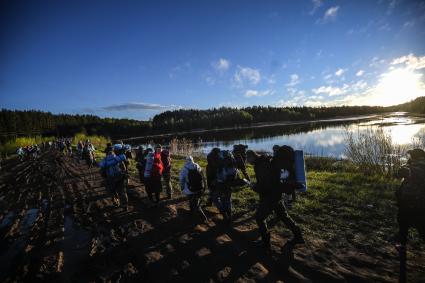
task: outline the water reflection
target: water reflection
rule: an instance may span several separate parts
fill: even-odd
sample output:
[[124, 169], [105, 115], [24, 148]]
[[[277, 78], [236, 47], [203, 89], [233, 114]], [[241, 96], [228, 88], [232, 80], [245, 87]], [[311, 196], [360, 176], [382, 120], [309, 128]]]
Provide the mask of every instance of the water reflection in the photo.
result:
[[375, 128], [382, 127], [386, 133], [390, 134], [394, 143], [401, 145], [409, 144], [420, 136], [425, 136], [425, 118], [408, 116], [404, 113], [392, 113], [394, 114], [379, 117], [364, 119], [341, 121], [331, 121], [324, 123], [311, 123], [284, 125], [264, 126], [253, 128], [219, 130], [206, 132], [185, 134], [176, 134], [165, 137], [140, 139], [133, 142], [136, 144], [145, 143], [151, 140], [165, 144], [169, 142], [173, 137], [189, 139], [196, 143], [199, 140], [203, 140], [198, 145], [201, 151], [208, 152], [214, 147], [219, 147], [223, 149], [231, 149], [233, 145], [238, 143], [247, 144], [251, 149], [269, 152], [274, 144], [287, 144], [297, 149], [301, 149], [309, 154], [323, 156], [330, 156], [340, 158], [344, 157], [344, 152], [345, 148], [344, 139], [347, 131], [365, 131], [369, 128]]

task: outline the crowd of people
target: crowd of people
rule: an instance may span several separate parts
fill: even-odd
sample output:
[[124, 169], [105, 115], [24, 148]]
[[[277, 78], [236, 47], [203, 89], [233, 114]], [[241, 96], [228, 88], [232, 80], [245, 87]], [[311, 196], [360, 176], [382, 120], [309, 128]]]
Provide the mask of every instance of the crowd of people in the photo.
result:
[[41, 150], [37, 143], [33, 145], [29, 145], [22, 147], [18, 147], [16, 151], [16, 152], [20, 161], [23, 161], [28, 159], [32, 159], [32, 160], [36, 159], [39, 155]]
[[[295, 169], [294, 150], [288, 146], [273, 146], [273, 155], [259, 154], [249, 149], [246, 145], [233, 145], [233, 150], [223, 150], [214, 147], [207, 156], [207, 165], [205, 170], [196, 162], [192, 156], [187, 156], [178, 176], [180, 191], [188, 199], [190, 211], [205, 221], [209, 220], [202, 208], [201, 202], [205, 193], [207, 201], [205, 205], [209, 206], [214, 205], [222, 216], [224, 223], [232, 224], [232, 192], [236, 187], [249, 186], [259, 195], [258, 207], [255, 216], [261, 236], [260, 244], [266, 248], [270, 248], [270, 234], [267, 227], [266, 219], [273, 212], [293, 233], [292, 244], [304, 244], [301, 229], [288, 214], [287, 208], [295, 198], [295, 191], [299, 188], [295, 176]], [[77, 142], [74, 156], [86, 162], [89, 168], [98, 165], [102, 175], [105, 179], [107, 190], [112, 194], [114, 205], [129, 211], [127, 190], [129, 179], [129, 159], [132, 159], [132, 147], [121, 142], [114, 144], [108, 143], [105, 151], [106, 157], [96, 165], [95, 147], [89, 140]], [[140, 182], [144, 184], [147, 195], [152, 207], [156, 207], [160, 201], [160, 194], [163, 190], [167, 199], [173, 198], [174, 190], [171, 180], [172, 162], [169, 148], [158, 145], [152, 147], [144, 148], [140, 145], [135, 151], [135, 160]], [[27, 146], [16, 150], [21, 161], [28, 157], [36, 158], [39, 153], [41, 149], [56, 149], [64, 155], [73, 155], [72, 139], [64, 138], [59, 138], [55, 140], [41, 143], [41, 148], [37, 145]], [[247, 163], [253, 164], [256, 182], [253, 183], [247, 171]]]
[[[223, 217], [223, 221], [228, 224], [232, 224], [232, 191], [237, 187], [249, 185], [259, 196], [259, 202], [255, 217], [261, 236], [259, 244], [268, 249], [270, 248], [270, 234], [267, 227], [266, 219], [271, 213], [275, 212], [277, 216], [293, 233], [292, 244], [303, 244], [304, 240], [300, 228], [287, 213], [288, 198], [284, 198], [285, 194], [295, 201], [295, 192], [300, 186], [295, 177], [294, 150], [288, 146], [274, 146], [273, 155], [259, 154], [251, 150], [247, 150], [247, 145], [234, 145], [232, 151], [213, 148], [207, 156], [207, 165], [204, 171], [199, 164], [195, 162], [192, 156], [187, 156], [178, 176], [181, 193], [188, 198], [190, 211], [207, 221], [207, 217], [204, 212], [201, 205], [202, 196], [206, 193], [208, 201], [206, 205], [214, 205]], [[164, 189], [168, 200], [173, 197], [173, 189], [171, 181], [171, 175], [172, 161], [169, 149], [158, 144], [152, 148], [139, 146], [136, 150], [135, 160], [139, 178], [144, 185], [152, 207], [156, 207], [160, 201], [160, 194]], [[114, 201], [117, 206], [122, 205], [124, 209], [128, 211], [128, 200], [127, 191], [129, 158], [131, 158], [131, 148], [127, 148], [122, 143], [114, 145], [108, 144], [106, 151], [107, 155], [99, 164], [102, 174], [106, 178], [107, 188], [113, 195]], [[247, 163], [253, 164], [256, 182], [252, 183], [247, 171]]]

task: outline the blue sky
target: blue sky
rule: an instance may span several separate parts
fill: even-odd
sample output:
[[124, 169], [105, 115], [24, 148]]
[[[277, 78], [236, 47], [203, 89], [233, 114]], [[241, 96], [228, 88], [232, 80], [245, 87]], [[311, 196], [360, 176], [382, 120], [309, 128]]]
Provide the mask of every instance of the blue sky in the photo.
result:
[[0, 107], [11, 109], [37, 109], [56, 113], [91, 114], [102, 116], [147, 119], [164, 110], [182, 108], [207, 108], [223, 106], [242, 107], [252, 105], [290, 106], [297, 105], [317, 106], [326, 105], [385, 105], [407, 101], [425, 93], [425, 1], [401, 0], [363, 0], [248, 1], [22, 1], [2, 0], [0, 10]]

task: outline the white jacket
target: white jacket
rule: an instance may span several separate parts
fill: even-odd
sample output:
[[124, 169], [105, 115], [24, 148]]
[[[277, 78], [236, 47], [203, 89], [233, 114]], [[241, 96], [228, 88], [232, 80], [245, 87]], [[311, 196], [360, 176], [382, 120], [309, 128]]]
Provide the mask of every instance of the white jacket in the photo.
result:
[[189, 170], [195, 169], [199, 172], [201, 173], [202, 169], [198, 164], [194, 162], [192, 156], [188, 156], [186, 159], [186, 162], [184, 166], [181, 170], [179, 179], [181, 188], [184, 195], [190, 195], [194, 193], [190, 191], [188, 186], [189, 178], [188, 179]]

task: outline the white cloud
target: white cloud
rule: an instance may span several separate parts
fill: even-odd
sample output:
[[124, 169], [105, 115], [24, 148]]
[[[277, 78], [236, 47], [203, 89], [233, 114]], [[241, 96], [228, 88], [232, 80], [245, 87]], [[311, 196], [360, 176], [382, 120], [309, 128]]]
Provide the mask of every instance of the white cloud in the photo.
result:
[[315, 23], [323, 24], [328, 22], [335, 21], [336, 18], [339, 10], [339, 6], [332, 6], [334, 7], [330, 7], [324, 14], [322, 18], [318, 19], [319, 20]]
[[288, 87], [293, 87], [300, 83], [299, 77], [296, 73], [290, 75], [290, 82], [285, 85]]
[[340, 76], [345, 72], [345, 70], [340, 68], [341, 69], [338, 69], [335, 73], [335, 75], [339, 77]]
[[221, 58], [217, 61], [212, 63], [212, 65], [217, 71], [221, 71], [223, 72], [228, 70], [230, 66], [230, 61], [226, 59], [222, 58]]
[[356, 74], [357, 77], [359, 77], [363, 75], [364, 74], [364, 70], [359, 70]]
[[379, 57], [375, 57], [377, 56], [373, 57], [370, 63], [369, 62], [369, 67], [375, 68], [381, 66], [379, 65], [383, 65], [386, 61], [383, 59], [379, 59]]
[[273, 95], [274, 93], [274, 91], [272, 90], [259, 91], [255, 90], [247, 90], [244, 96], [247, 97], [260, 97], [264, 96]]
[[242, 67], [238, 66], [238, 70], [235, 74], [234, 76], [234, 80], [239, 86], [243, 86], [246, 82], [252, 85], [257, 85], [261, 80], [261, 75], [259, 70], [258, 69], [254, 69], [247, 67]]
[[408, 54], [408, 55], [403, 56], [392, 60], [391, 65], [403, 65], [408, 69], [413, 70], [417, 70], [425, 68], [425, 56], [418, 57], [412, 54]]
[[326, 94], [329, 96], [334, 96], [341, 95], [346, 93], [349, 87], [347, 84], [344, 84], [343, 87], [339, 88], [341, 87], [325, 86], [321, 86], [318, 88], [313, 88], [312, 91], [313, 93], [318, 94]]
[[102, 110], [111, 111], [126, 111], [157, 110], [178, 109], [182, 108], [180, 107], [182, 106], [172, 105], [165, 105], [146, 103], [136, 102], [133, 102], [129, 103], [106, 106], [101, 108]]
[[313, 7], [311, 11], [309, 13], [310, 15], [314, 15], [314, 14], [318, 8], [319, 8], [323, 5], [323, 1], [321, 0], [312, 0]]

